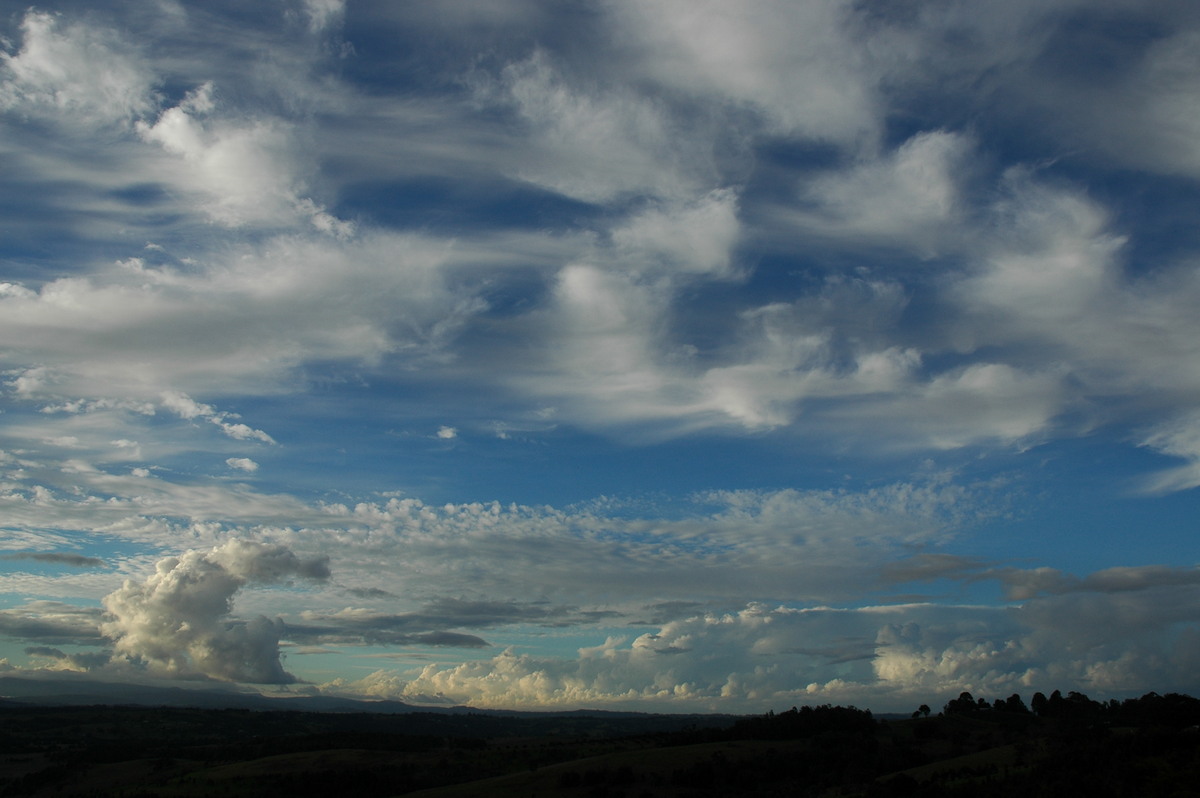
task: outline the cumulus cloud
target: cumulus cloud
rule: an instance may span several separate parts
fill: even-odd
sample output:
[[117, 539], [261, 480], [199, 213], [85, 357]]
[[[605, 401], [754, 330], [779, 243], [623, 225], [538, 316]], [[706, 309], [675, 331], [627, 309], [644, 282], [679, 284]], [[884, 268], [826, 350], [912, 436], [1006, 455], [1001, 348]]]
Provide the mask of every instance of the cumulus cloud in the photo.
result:
[[258, 463], [248, 458], [227, 458], [226, 464], [233, 469], [249, 473], [253, 473], [257, 471], [259, 467]]
[[141, 584], [130, 580], [103, 600], [105, 609], [113, 618], [102, 625], [103, 633], [113, 640], [114, 653], [155, 673], [175, 677], [206, 677], [220, 680], [286, 684], [295, 678], [283, 669], [279, 653], [280, 621], [260, 616], [244, 621], [231, 619], [234, 595], [246, 585], [276, 582], [292, 577], [327, 579], [329, 574], [327, 559], [302, 559], [281, 545], [232, 540], [207, 552], [190, 551], [181, 556], [163, 559], [157, 564], [155, 573]]

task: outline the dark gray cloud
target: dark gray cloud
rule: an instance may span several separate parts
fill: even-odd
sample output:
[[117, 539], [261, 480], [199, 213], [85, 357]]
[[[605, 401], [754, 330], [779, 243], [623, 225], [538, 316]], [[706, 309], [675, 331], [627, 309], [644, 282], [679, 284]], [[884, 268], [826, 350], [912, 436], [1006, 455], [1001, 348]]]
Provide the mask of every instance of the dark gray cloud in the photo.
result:
[[345, 592], [359, 598], [369, 599], [384, 598], [396, 598], [395, 594], [380, 588], [368, 587], [370, 588], [347, 588]]
[[19, 640], [38, 641], [48, 644], [100, 645], [106, 642], [99, 628], [103, 618], [103, 611], [98, 608], [87, 608], [54, 601], [32, 601], [16, 608], [0, 610], [0, 634]]
[[58, 659], [67, 657], [61, 650], [51, 647], [43, 646], [26, 647], [24, 651], [27, 655], [34, 656], [48, 657]]
[[523, 624], [556, 627], [576, 626], [582, 623], [595, 623], [621, 616], [613, 611], [582, 611], [574, 607], [507, 601], [485, 601], [443, 597], [430, 602], [417, 611], [397, 614], [367, 610], [349, 609], [334, 613], [304, 612], [300, 622], [287, 622], [285, 637], [295, 643], [325, 644], [362, 642], [373, 645], [434, 645], [479, 647], [491, 645], [477, 636], [454, 631], [452, 629], [484, 629]]
[[885, 582], [892, 584], [933, 580], [941, 578], [956, 579], [968, 578], [987, 567], [988, 563], [979, 559], [944, 553], [924, 553], [885, 565], [880, 573]]
[[14, 561], [26, 560], [71, 566], [80, 568], [103, 567], [106, 563], [102, 559], [73, 553], [59, 552], [36, 552], [34, 553], [17, 553], [5, 555], [0, 559]]
[[1071, 593], [1102, 593], [1111, 594], [1144, 591], [1167, 587], [1182, 587], [1200, 585], [1200, 568], [1157, 565], [1116, 567], [1094, 572], [1081, 578], [1052, 568], [1023, 569], [1013, 568], [993, 569], [985, 572], [986, 577], [1000, 580], [1007, 596], [1016, 599], [1026, 599], [1041, 595], [1059, 595]]

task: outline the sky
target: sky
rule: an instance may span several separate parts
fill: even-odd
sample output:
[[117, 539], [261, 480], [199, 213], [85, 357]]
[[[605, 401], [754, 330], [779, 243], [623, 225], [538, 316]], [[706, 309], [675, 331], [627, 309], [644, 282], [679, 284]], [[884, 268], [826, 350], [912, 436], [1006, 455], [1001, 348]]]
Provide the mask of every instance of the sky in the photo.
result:
[[1200, 688], [1200, 4], [1185, 0], [882, 1], [460, 0], [453, 2], [65, 0], [0, 9], [0, 667], [5, 675], [500, 707], [750, 713], [826, 702], [900, 712], [958, 696], [1079, 690], [1097, 699]]

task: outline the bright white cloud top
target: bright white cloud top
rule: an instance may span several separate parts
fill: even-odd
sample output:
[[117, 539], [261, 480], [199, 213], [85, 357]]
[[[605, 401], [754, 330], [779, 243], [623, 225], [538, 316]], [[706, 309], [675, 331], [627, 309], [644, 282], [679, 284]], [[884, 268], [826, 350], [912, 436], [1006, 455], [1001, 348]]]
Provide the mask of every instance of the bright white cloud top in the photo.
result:
[[988, 695], [1070, 688], [1104, 696], [1200, 689], [1200, 552], [1195, 536], [1200, 468], [1200, 8], [1189, 2], [818, 2], [388, 3], [312, 0], [266, 5], [143, 1], [40, 4], [0, 19], [0, 654], [8, 671], [45, 678], [62, 672], [500, 707], [626, 706], [654, 710], [757, 711], [819, 701], [901, 710], [969, 690]]

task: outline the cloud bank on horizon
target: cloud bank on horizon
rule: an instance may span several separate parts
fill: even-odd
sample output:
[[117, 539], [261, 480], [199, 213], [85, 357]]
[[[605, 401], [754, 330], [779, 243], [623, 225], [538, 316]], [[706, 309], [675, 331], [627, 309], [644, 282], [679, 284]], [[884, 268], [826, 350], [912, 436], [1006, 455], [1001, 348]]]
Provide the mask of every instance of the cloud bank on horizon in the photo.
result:
[[270, 689], [509, 707], [629, 705], [653, 709], [753, 711], [811, 701], [904, 709], [935, 696], [1074, 688], [1110, 696], [1200, 688], [1200, 573], [1194, 532], [1200, 474], [1200, 47], [1200, 8], [1186, 1], [1016, 2], [990, 8], [954, 0], [903, 3], [635, 0], [562, 5], [519, 0], [444, 5], [296, 0], [252, 10], [228, 2], [58, 2], [10, 12], [0, 28], [0, 588], [0, 666], [15, 673], [255, 684]]

